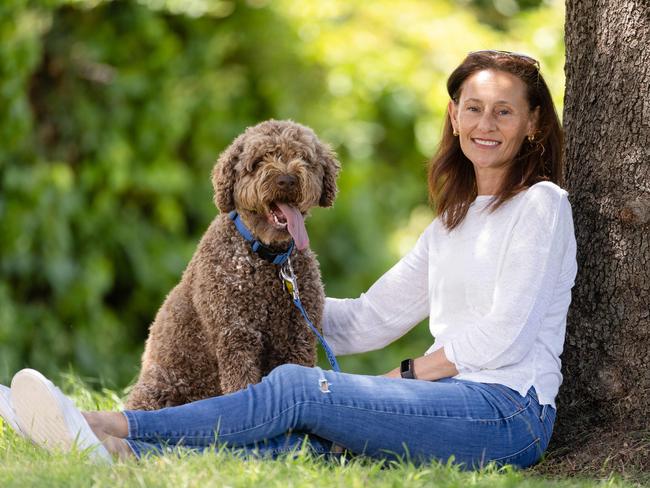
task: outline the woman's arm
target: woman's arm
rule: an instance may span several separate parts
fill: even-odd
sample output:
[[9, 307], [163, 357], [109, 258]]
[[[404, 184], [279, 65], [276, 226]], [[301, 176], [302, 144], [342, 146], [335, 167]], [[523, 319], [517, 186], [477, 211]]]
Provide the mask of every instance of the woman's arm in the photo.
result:
[[[570, 206], [564, 191], [543, 186], [531, 190], [531, 194], [508, 239], [497, 279], [492, 307], [485, 316], [431, 354], [415, 360], [414, 368], [417, 379], [432, 380], [483, 369], [495, 369], [519, 362], [528, 354], [538, 336], [542, 322], [547, 315], [560, 312], [549, 308], [552, 299], [557, 301], [557, 297], [567, 297], [562, 301], [567, 307], [575, 274], [575, 241]], [[399, 377], [399, 367], [387, 373], [387, 377]], [[566, 307], [562, 310], [566, 316]]]
[[[459, 373], [454, 364], [447, 359], [442, 348], [427, 355], [415, 359], [413, 367], [415, 375], [415, 379], [431, 381], [454, 376]], [[383, 375], [389, 378], [400, 378], [400, 366]]]
[[325, 337], [336, 354], [350, 354], [380, 349], [403, 335], [429, 315], [428, 277], [431, 224], [419, 238], [414, 248], [386, 273], [365, 293], [355, 299], [326, 299], [323, 323], [323, 330]]

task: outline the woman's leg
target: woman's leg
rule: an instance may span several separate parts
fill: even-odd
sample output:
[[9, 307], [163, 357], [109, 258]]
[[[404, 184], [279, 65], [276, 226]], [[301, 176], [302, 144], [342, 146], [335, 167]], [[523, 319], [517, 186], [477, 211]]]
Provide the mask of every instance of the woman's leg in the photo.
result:
[[284, 365], [275, 369], [262, 382], [235, 393], [151, 412], [143, 411], [124, 411], [128, 424], [128, 441], [160, 442], [201, 448], [216, 442], [235, 447], [243, 447], [293, 431], [307, 432], [329, 440], [354, 452], [376, 457], [407, 456], [414, 460], [438, 459], [447, 460], [453, 455], [457, 461], [473, 468], [491, 461], [526, 466], [534, 463], [541, 455], [549, 440], [553, 409], [539, 407], [533, 390], [526, 398], [505, 387], [449, 379], [433, 382], [345, 374], [294, 365]]

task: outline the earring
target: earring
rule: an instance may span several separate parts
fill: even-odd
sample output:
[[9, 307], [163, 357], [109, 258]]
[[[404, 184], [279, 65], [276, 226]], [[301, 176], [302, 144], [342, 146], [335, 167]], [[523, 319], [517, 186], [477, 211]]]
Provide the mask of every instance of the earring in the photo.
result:
[[529, 142], [531, 143], [534, 142], [535, 138], [534, 139], [534, 134], [529, 134], [527, 137]]
[[454, 127], [453, 132], [453, 136], [457, 137], [458, 135], [459, 137], [459, 134]]

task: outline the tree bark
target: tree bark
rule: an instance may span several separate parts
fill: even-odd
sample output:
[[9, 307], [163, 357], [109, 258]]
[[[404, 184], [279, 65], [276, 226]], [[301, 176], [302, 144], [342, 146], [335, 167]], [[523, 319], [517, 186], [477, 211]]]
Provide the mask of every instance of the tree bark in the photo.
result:
[[[564, 111], [566, 179], [572, 205], [578, 246], [578, 273], [567, 325], [567, 337], [563, 359], [564, 382], [559, 396], [555, 446], [569, 447], [565, 452], [577, 451], [589, 444], [595, 456], [594, 443], [600, 442], [603, 456], [621, 455], [634, 439], [641, 439], [641, 457], [632, 456], [635, 467], [648, 468], [650, 433], [650, 8], [648, 0], [567, 0], [565, 35], [566, 45], [566, 86]], [[607, 433], [610, 445], [594, 439], [594, 433]]]

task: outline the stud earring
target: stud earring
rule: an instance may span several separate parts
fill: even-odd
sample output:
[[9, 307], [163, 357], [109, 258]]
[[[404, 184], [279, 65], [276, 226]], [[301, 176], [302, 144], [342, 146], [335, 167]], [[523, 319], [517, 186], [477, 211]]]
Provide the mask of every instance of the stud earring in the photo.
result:
[[529, 142], [531, 143], [534, 142], [535, 138], [534, 139], [534, 134], [529, 134], [527, 137]]
[[453, 131], [453, 135], [456, 137], [460, 135], [459, 134], [454, 127]]

